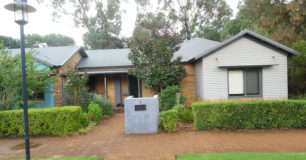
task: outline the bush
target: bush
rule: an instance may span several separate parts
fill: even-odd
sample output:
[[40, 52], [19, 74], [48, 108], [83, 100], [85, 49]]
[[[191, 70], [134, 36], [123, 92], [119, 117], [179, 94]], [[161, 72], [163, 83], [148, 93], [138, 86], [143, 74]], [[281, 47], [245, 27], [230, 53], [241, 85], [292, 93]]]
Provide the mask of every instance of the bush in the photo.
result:
[[92, 128], [93, 130], [94, 125], [95, 127], [97, 123], [92, 121], [88, 123], [90, 124], [85, 128], [82, 128], [78, 131], [82, 134], [87, 134]]
[[113, 107], [112, 103], [107, 99], [103, 97], [102, 97], [99, 95], [95, 94], [93, 97], [93, 102], [99, 105], [102, 110], [102, 115], [111, 115], [115, 113]]
[[163, 127], [166, 131], [171, 131], [176, 129], [177, 128], [178, 120], [178, 114], [176, 110], [170, 110], [162, 112], [160, 114], [160, 122]]
[[81, 123], [82, 127], [88, 126], [90, 120], [89, 119], [89, 114], [87, 112], [83, 112], [81, 115]]
[[[159, 102], [161, 109], [165, 111], [173, 108], [173, 106], [177, 105], [177, 102], [176, 93], [182, 93], [182, 91], [181, 87], [177, 86], [170, 86], [165, 89], [159, 94]], [[180, 98], [180, 104], [181, 104], [185, 103], [186, 99], [185, 97], [181, 95]]]
[[88, 111], [89, 116], [92, 121], [99, 122], [101, 120], [102, 116], [102, 110], [99, 105], [93, 102], [90, 102], [88, 109], [89, 107], [89, 113]]
[[[79, 107], [66, 106], [68, 107], [59, 107], [40, 109], [29, 109], [29, 131], [31, 136], [44, 135], [50, 135], [57, 136], [73, 134], [74, 132], [78, 131], [81, 126], [80, 123], [82, 109]], [[24, 136], [24, 127], [23, 110], [11, 110], [9, 111], [0, 111], [0, 137], [15, 136]]]
[[192, 106], [194, 117], [194, 122], [195, 128], [199, 130], [217, 128], [231, 128], [229, 129], [245, 128], [249, 129], [256, 128], [302, 128], [306, 127], [306, 100], [275, 100], [273, 101], [238, 101], [216, 102], [198, 102], [193, 104]]
[[178, 113], [179, 120], [183, 122], [188, 123], [193, 122], [193, 116], [191, 108], [183, 108], [179, 110]]
[[182, 122], [188, 123], [193, 122], [193, 117], [191, 108], [187, 108], [180, 104], [175, 106], [172, 108], [178, 112], [178, 119]]
[[81, 91], [79, 96], [80, 100], [79, 99], [79, 104], [84, 112], [88, 112], [88, 107], [91, 101], [93, 101], [93, 96], [94, 96], [93, 94], [88, 92], [88, 89], [85, 89]]

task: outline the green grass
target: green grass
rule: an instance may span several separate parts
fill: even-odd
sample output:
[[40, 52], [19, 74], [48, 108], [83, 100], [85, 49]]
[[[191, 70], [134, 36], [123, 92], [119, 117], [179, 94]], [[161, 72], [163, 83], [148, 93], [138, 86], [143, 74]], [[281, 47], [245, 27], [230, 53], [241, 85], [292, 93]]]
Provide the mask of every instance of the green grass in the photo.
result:
[[306, 153], [214, 153], [210, 154], [187, 154], [178, 156], [178, 160], [306, 160]]
[[[103, 158], [99, 157], [80, 157], [78, 158], [53, 158], [39, 159], [42, 160], [103, 160]], [[22, 159], [14, 159], [17, 160], [24, 160]], [[34, 160], [38, 160], [36, 159], [31, 159]]]

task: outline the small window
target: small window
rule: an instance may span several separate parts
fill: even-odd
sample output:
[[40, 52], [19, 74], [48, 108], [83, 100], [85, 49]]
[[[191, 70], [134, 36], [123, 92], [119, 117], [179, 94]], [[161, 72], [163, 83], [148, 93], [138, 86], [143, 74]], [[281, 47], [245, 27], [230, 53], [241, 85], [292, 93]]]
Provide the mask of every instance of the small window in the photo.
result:
[[230, 69], [228, 72], [228, 85], [229, 96], [244, 96], [249, 97], [260, 96], [261, 94], [261, 70], [259, 69]]
[[40, 100], [45, 100], [45, 98], [44, 93], [37, 93], [39, 94], [35, 94], [34, 96], [29, 97], [29, 100], [35, 100], [33, 101]]

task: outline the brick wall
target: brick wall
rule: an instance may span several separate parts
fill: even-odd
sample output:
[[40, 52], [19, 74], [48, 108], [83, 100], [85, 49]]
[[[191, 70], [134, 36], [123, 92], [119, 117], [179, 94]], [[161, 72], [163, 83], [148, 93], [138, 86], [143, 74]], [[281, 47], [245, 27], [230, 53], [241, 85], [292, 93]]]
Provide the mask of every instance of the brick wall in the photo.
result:
[[181, 79], [181, 81], [180, 83], [183, 90], [183, 96], [187, 97], [186, 98], [186, 104], [187, 106], [191, 106], [192, 103], [196, 101], [197, 98], [195, 94], [195, 74], [194, 76], [195, 71], [194, 64], [185, 64], [184, 66], [186, 70], [187, 76], [185, 78]]
[[58, 76], [58, 81], [54, 84], [56, 96], [55, 97], [55, 106], [57, 106], [58, 107], [64, 105], [62, 104], [63, 90], [63, 84], [62, 82], [64, 78], [59, 76], [60, 75], [63, 73], [67, 72], [68, 69], [71, 68], [71, 70], [75, 70], [75, 67], [77, 63], [81, 60], [82, 56], [78, 53], [77, 53], [63, 66], [59, 68], [54, 68], [59, 71], [58, 72], [57, 78]]

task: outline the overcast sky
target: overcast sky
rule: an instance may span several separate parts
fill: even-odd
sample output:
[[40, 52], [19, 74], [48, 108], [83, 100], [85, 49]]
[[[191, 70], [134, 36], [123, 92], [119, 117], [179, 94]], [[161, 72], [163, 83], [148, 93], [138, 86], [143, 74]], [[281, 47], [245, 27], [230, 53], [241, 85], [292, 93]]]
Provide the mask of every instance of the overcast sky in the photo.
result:
[[[43, 5], [38, 5], [36, 0], [28, 0], [28, 3], [35, 7], [37, 10], [35, 13], [29, 14], [29, 23], [25, 27], [25, 34], [33, 34], [35, 33], [43, 35], [54, 33], [62, 34], [71, 37], [75, 40], [77, 45], [83, 45], [82, 36], [86, 30], [79, 28], [74, 27], [73, 21], [67, 17], [63, 17], [56, 22], [53, 22], [51, 13], [52, 9], [47, 7]], [[19, 38], [19, 26], [14, 21], [14, 16], [13, 12], [7, 11], [3, 6], [14, 1], [12, 0], [0, 0], [0, 17], [1, 21], [0, 28], [0, 35], [9, 36], [15, 38]], [[136, 5], [134, 4], [134, 0], [130, 0], [129, 4], [124, 5], [123, 7], [127, 6], [126, 7], [126, 14], [122, 16], [122, 30], [121, 32], [122, 36], [128, 37], [132, 35], [133, 30], [136, 17]], [[237, 8], [239, 0], [226, 0], [226, 1], [234, 11], [234, 16], [238, 10]]]

